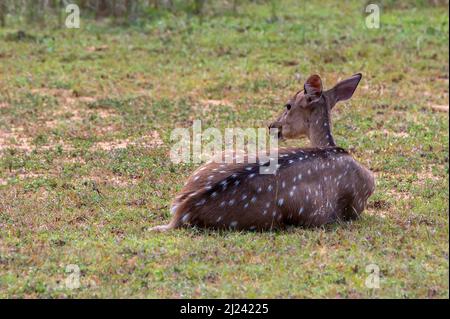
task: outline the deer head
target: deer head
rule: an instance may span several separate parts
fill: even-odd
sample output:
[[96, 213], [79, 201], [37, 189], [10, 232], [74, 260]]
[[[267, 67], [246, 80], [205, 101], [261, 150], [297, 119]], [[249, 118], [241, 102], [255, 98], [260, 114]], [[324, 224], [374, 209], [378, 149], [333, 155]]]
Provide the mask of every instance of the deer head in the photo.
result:
[[316, 75], [312, 75], [306, 80], [303, 90], [298, 91], [286, 104], [283, 113], [268, 128], [278, 128], [278, 138], [283, 139], [292, 139], [306, 136], [310, 139], [312, 146], [316, 147], [335, 146], [334, 140], [331, 133], [330, 112], [337, 102], [347, 100], [351, 98], [361, 79], [362, 75], [358, 73], [349, 78], [338, 83], [331, 90], [323, 91], [322, 82], [320, 76]]

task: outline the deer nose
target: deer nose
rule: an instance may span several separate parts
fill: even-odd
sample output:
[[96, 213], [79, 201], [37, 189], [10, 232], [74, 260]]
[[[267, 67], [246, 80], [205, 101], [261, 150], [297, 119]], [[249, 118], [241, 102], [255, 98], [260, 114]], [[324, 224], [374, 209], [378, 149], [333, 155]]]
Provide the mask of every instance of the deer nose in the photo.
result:
[[277, 121], [276, 121], [272, 123], [271, 123], [268, 128], [269, 128], [269, 130], [274, 128], [281, 129], [282, 127], [281, 123]]
[[[270, 133], [271, 129], [277, 129], [276, 135], [280, 140], [282, 137], [282, 126], [281, 122], [277, 121], [275, 121], [269, 125], [269, 131]], [[273, 135], [276, 132], [272, 132]]]

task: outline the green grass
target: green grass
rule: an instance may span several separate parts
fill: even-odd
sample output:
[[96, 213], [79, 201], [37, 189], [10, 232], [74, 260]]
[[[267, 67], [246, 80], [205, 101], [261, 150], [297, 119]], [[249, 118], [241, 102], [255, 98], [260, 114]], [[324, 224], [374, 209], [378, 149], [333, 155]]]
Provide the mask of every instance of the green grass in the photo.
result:
[[[17, 31], [19, 26], [0, 31], [0, 297], [193, 297], [340, 297], [449, 298], [448, 149], [448, 113], [433, 111], [432, 105], [449, 105], [448, 8], [385, 5], [381, 17], [381, 29], [365, 28], [363, 2], [323, 2], [298, 4], [285, 0], [277, 6], [277, 20], [271, 18], [271, 6], [256, 3], [240, 5], [238, 15], [208, 16], [200, 23], [198, 18], [166, 15], [145, 24], [124, 28], [82, 19], [82, 29], [25, 29], [37, 41], [13, 41], [8, 35]], [[164, 234], [148, 233], [147, 228], [169, 221], [169, 204], [197, 165], [176, 165], [169, 162], [170, 132], [174, 127], [189, 127], [194, 119], [203, 119], [203, 127], [263, 127], [281, 111], [284, 101], [299, 89], [309, 73], [320, 73], [327, 88], [346, 76], [362, 71], [364, 78], [352, 100], [338, 105], [333, 113], [334, 133], [338, 144], [350, 150], [355, 157], [376, 174], [377, 188], [362, 218], [354, 223], [321, 229], [294, 228], [275, 232], [219, 232], [183, 229]], [[77, 264], [81, 271], [81, 287], [69, 290], [65, 285], [68, 264]], [[379, 265], [381, 277], [379, 290], [365, 287], [368, 264]], [[291, 141], [289, 145], [307, 145], [305, 140]]]

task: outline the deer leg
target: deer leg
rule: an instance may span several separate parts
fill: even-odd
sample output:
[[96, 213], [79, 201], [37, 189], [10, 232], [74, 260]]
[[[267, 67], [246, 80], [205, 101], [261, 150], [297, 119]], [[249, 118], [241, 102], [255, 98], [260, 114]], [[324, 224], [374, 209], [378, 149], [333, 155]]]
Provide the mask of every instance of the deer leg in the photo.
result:
[[337, 212], [336, 217], [337, 221], [347, 221], [357, 219], [359, 212], [357, 205], [355, 204], [356, 200], [355, 199], [354, 194], [349, 193], [345, 194], [344, 194], [338, 199], [337, 204]]
[[150, 231], [159, 232], [165, 232], [169, 230], [175, 228], [170, 226], [172, 225], [168, 224], [166, 225], [161, 225], [153, 227], [149, 229]]
[[180, 204], [174, 205], [172, 209], [173, 217], [171, 221], [168, 223], [169, 224], [156, 226], [149, 229], [150, 231], [161, 232], [165, 232], [179, 227], [188, 222], [189, 216], [192, 214], [188, 213], [183, 213], [185, 205], [185, 202], [184, 204]]
[[151, 231], [160, 232], [164, 232], [168, 231], [172, 229], [178, 228], [182, 223], [182, 219], [180, 215], [182, 215], [177, 213], [172, 219], [169, 224], [156, 226], [149, 229]]
[[365, 200], [361, 197], [355, 197], [344, 210], [344, 215], [343, 213], [344, 220], [355, 220], [359, 218], [361, 214], [365, 207]]

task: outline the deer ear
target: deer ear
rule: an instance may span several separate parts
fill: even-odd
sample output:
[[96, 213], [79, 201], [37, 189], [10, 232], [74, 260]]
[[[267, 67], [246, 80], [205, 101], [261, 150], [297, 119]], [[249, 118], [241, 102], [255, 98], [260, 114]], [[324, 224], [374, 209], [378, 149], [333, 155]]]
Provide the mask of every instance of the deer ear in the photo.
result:
[[322, 86], [322, 82], [320, 76], [315, 74], [316, 75], [311, 75], [306, 81], [304, 85], [304, 88], [305, 94], [315, 97], [320, 97], [322, 94], [322, 90], [323, 90]]
[[355, 91], [362, 77], [362, 73], [357, 73], [351, 77], [336, 84], [333, 88], [329, 90], [329, 93], [332, 98], [333, 102], [334, 102], [333, 105], [338, 102], [350, 99]]

